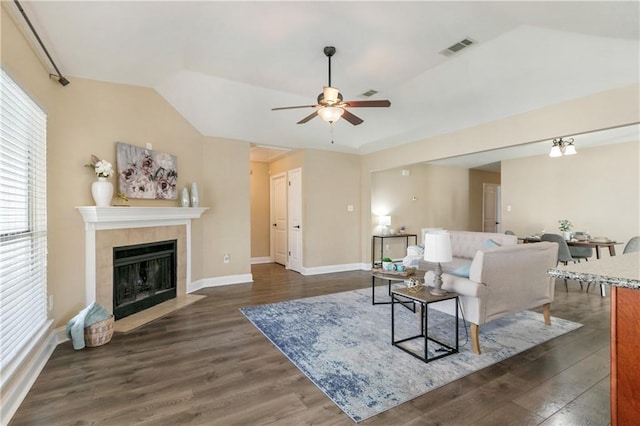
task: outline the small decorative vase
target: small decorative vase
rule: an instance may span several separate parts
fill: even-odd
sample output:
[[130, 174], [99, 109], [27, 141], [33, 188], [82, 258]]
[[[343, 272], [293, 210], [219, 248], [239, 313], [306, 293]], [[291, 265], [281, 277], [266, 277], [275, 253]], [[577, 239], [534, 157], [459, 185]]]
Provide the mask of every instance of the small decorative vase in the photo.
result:
[[113, 196], [114, 189], [112, 183], [107, 181], [107, 178], [103, 177], [98, 177], [98, 180], [92, 183], [91, 188], [92, 195], [96, 206], [99, 207], [110, 207]]
[[189, 207], [190, 205], [190, 196], [189, 191], [185, 186], [182, 190], [181, 195], [181, 206], [184, 207]]
[[570, 241], [571, 237], [571, 232], [569, 231], [563, 231], [563, 236], [566, 241]]
[[199, 197], [198, 186], [196, 182], [191, 183], [191, 207], [199, 207]]

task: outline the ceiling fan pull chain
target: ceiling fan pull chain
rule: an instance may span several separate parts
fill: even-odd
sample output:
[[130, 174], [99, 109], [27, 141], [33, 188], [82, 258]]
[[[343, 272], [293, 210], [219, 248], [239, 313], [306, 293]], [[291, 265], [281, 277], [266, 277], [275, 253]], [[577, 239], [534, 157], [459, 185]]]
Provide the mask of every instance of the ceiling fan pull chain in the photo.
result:
[[331, 141], [331, 144], [334, 144], [334, 126], [333, 122], [331, 123], [330, 124]]

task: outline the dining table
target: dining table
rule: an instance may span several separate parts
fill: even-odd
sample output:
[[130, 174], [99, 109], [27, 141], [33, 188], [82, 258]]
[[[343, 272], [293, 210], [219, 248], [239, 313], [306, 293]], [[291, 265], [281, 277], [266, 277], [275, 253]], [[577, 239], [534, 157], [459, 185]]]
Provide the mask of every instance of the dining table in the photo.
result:
[[[583, 247], [587, 247], [594, 248], [596, 253], [596, 258], [599, 259], [601, 258], [600, 248], [608, 248], [610, 256], [616, 256], [615, 246], [623, 243], [610, 240], [586, 240], [582, 241], [576, 240], [566, 240], [568, 246]], [[524, 243], [533, 243], [542, 241], [539, 236], [529, 236], [518, 239]]]

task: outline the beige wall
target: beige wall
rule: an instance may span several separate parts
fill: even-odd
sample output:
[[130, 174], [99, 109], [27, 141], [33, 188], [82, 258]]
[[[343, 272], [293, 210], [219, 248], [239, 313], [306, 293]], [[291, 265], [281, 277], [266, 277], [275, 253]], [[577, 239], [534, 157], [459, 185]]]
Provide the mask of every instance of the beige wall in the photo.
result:
[[[303, 267], [312, 268], [321, 266], [350, 264], [359, 262], [360, 218], [360, 165], [361, 157], [357, 155], [315, 150], [307, 150], [294, 152], [269, 164], [271, 176], [298, 168], [302, 168], [302, 195]], [[353, 212], [346, 211], [349, 205], [353, 206]]]
[[[361, 201], [362, 205], [361, 226], [361, 256], [363, 262], [370, 262], [371, 240], [369, 234], [372, 226], [371, 185], [371, 176], [372, 172], [471, 153], [551, 139], [563, 135], [572, 135], [636, 123], [640, 122], [640, 85], [634, 84], [589, 96], [564, 102], [553, 106], [521, 114], [458, 131], [407, 144], [402, 146], [365, 155], [362, 160], [361, 181]], [[635, 167], [638, 168], [638, 158], [635, 156]]]
[[420, 229], [426, 227], [441, 227], [458, 230], [466, 230], [469, 219], [469, 169], [423, 164], [408, 167], [404, 169], [409, 171], [411, 176], [402, 176], [401, 169], [395, 169], [373, 172], [371, 182], [371, 194], [373, 218], [373, 224], [372, 231], [378, 233], [380, 229], [377, 225], [377, 216], [381, 214], [391, 214], [392, 223], [391, 228], [396, 230], [404, 224], [409, 232], [419, 234]]
[[[505, 229], [511, 229], [518, 235], [526, 235], [539, 232], [559, 233], [557, 220], [568, 219], [574, 224], [574, 230], [587, 231], [593, 236], [605, 236], [625, 243], [632, 237], [640, 234], [640, 177], [638, 165], [640, 157], [640, 142], [626, 143], [583, 149], [578, 146], [578, 155], [556, 158], [551, 158], [545, 155], [504, 161], [502, 165], [502, 196], [503, 222]], [[618, 253], [623, 250], [623, 245], [617, 247]], [[511, 212], [506, 211], [510, 204]]]
[[[482, 223], [482, 200], [483, 182], [492, 183], [500, 183], [500, 174], [491, 172], [425, 164], [420, 164], [371, 173], [371, 220], [372, 226], [367, 235], [370, 237], [372, 233], [379, 234], [381, 229], [377, 224], [377, 215], [389, 214], [392, 219], [391, 229], [398, 231], [401, 225], [405, 225], [408, 233], [418, 234], [418, 242], [421, 242], [420, 229], [427, 227], [442, 227], [447, 229], [481, 231]], [[396, 260], [406, 254], [404, 239], [385, 240], [385, 253]], [[375, 257], [379, 258], [379, 247], [377, 245]], [[408, 176], [402, 176], [403, 169], [409, 172]], [[414, 243], [412, 238], [409, 243]]]
[[[249, 184], [249, 144], [205, 138], [152, 89], [93, 81], [67, 76], [72, 83], [64, 88], [48, 77], [49, 71], [43, 66], [9, 15], [2, 10], [2, 66], [47, 113], [48, 151], [47, 156], [48, 178], [48, 292], [54, 298], [54, 309], [49, 315], [54, 318], [56, 327], [63, 325], [84, 306], [84, 222], [74, 206], [93, 205], [89, 186], [95, 178], [90, 169], [84, 167], [91, 153], [115, 163], [115, 142], [120, 141], [140, 146], [152, 143], [153, 149], [178, 156], [179, 187], [195, 182], [199, 183], [201, 206], [212, 207], [193, 223], [192, 245], [193, 249], [192, 281], [219, 276], [250, 273]], [[128, 204], [136, 206], [177, 206], [179, 201], [146, 200], [131, 200]], [[232, 261], [227, 265], [222, 264], [222, 253], [230, 253]]]
[[[302, 168], [304, 173], [305, 155], [306, 151], [293, 151], [293, 152], [270, 163], [270, 176], [274, 176], [281, 173], [286, 172], [290, 170], [298, 168]], [[304, 180], [303, 183], [304, 186]]]
[[[303, 224], [305, 231], [303, 235], [304, 257], [303, 265], [308, 268], [321, 266], [359, 263], [359, 214], [360, 210], [359, 193], [360, 156], [356, 155], [316, 150], [307, 150], [305, 155], [306, 163], [303, 172], [303, 201], [304, 215]], [[348, 211], [349, 204], [353, 206], [353, 212]]]
[[250, 167], [251, 171], [250, 178], [251, 218], [251, 258], [264, 258], [270, 256], [270, 184], [269, 163], [261, 162], [250, 162]]
[[[209, 206], [210, 210], [205, 214], [207, 220], [202, 220], [202, 241], [201, 250], [197, 250], [202, 254], [202, 278], [234, 275], [251, 274], [250, 256], [251, 245], [249, 181], [250, 144], [235, 140], [212, 138], [206, 138], [202, 148], [202, 164], [208, 178], [203, 179], [200, 191], [203, 196], [201, 202], [203, 206]], [[223, 263], [224, 254], [230, 254], [230, 260], [228, 264]]]

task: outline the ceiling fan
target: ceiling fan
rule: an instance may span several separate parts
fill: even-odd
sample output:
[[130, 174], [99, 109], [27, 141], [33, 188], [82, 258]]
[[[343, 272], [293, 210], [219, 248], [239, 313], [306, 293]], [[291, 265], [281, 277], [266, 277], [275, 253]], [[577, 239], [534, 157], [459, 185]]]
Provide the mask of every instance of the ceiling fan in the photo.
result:
[[303, 108], [317, 108], [314, 112], [300, 120], [297, 124], [303, 124], [309, 121], [318, 115], [326, 122], [332, 124], [341, 118], [341, 117], [353, 125], [359, 125], [364, 121], [347, 110], [347, 108], [372, 107], [389, 107], [391, 104], [389, 100], [344, 101], [342, 95], [338, 89], [331, 86], [331, 57], [335, 54], [336, 50], [334, 46], [328, 46], [324, 48], [324, 53], [328, 58], [328, 86], [323, 87], [323, 92], [318, 95], [317, 101], [317, 105], [308, 105], [284, 107], [272, 108], [272, 111], [281, 110]]

